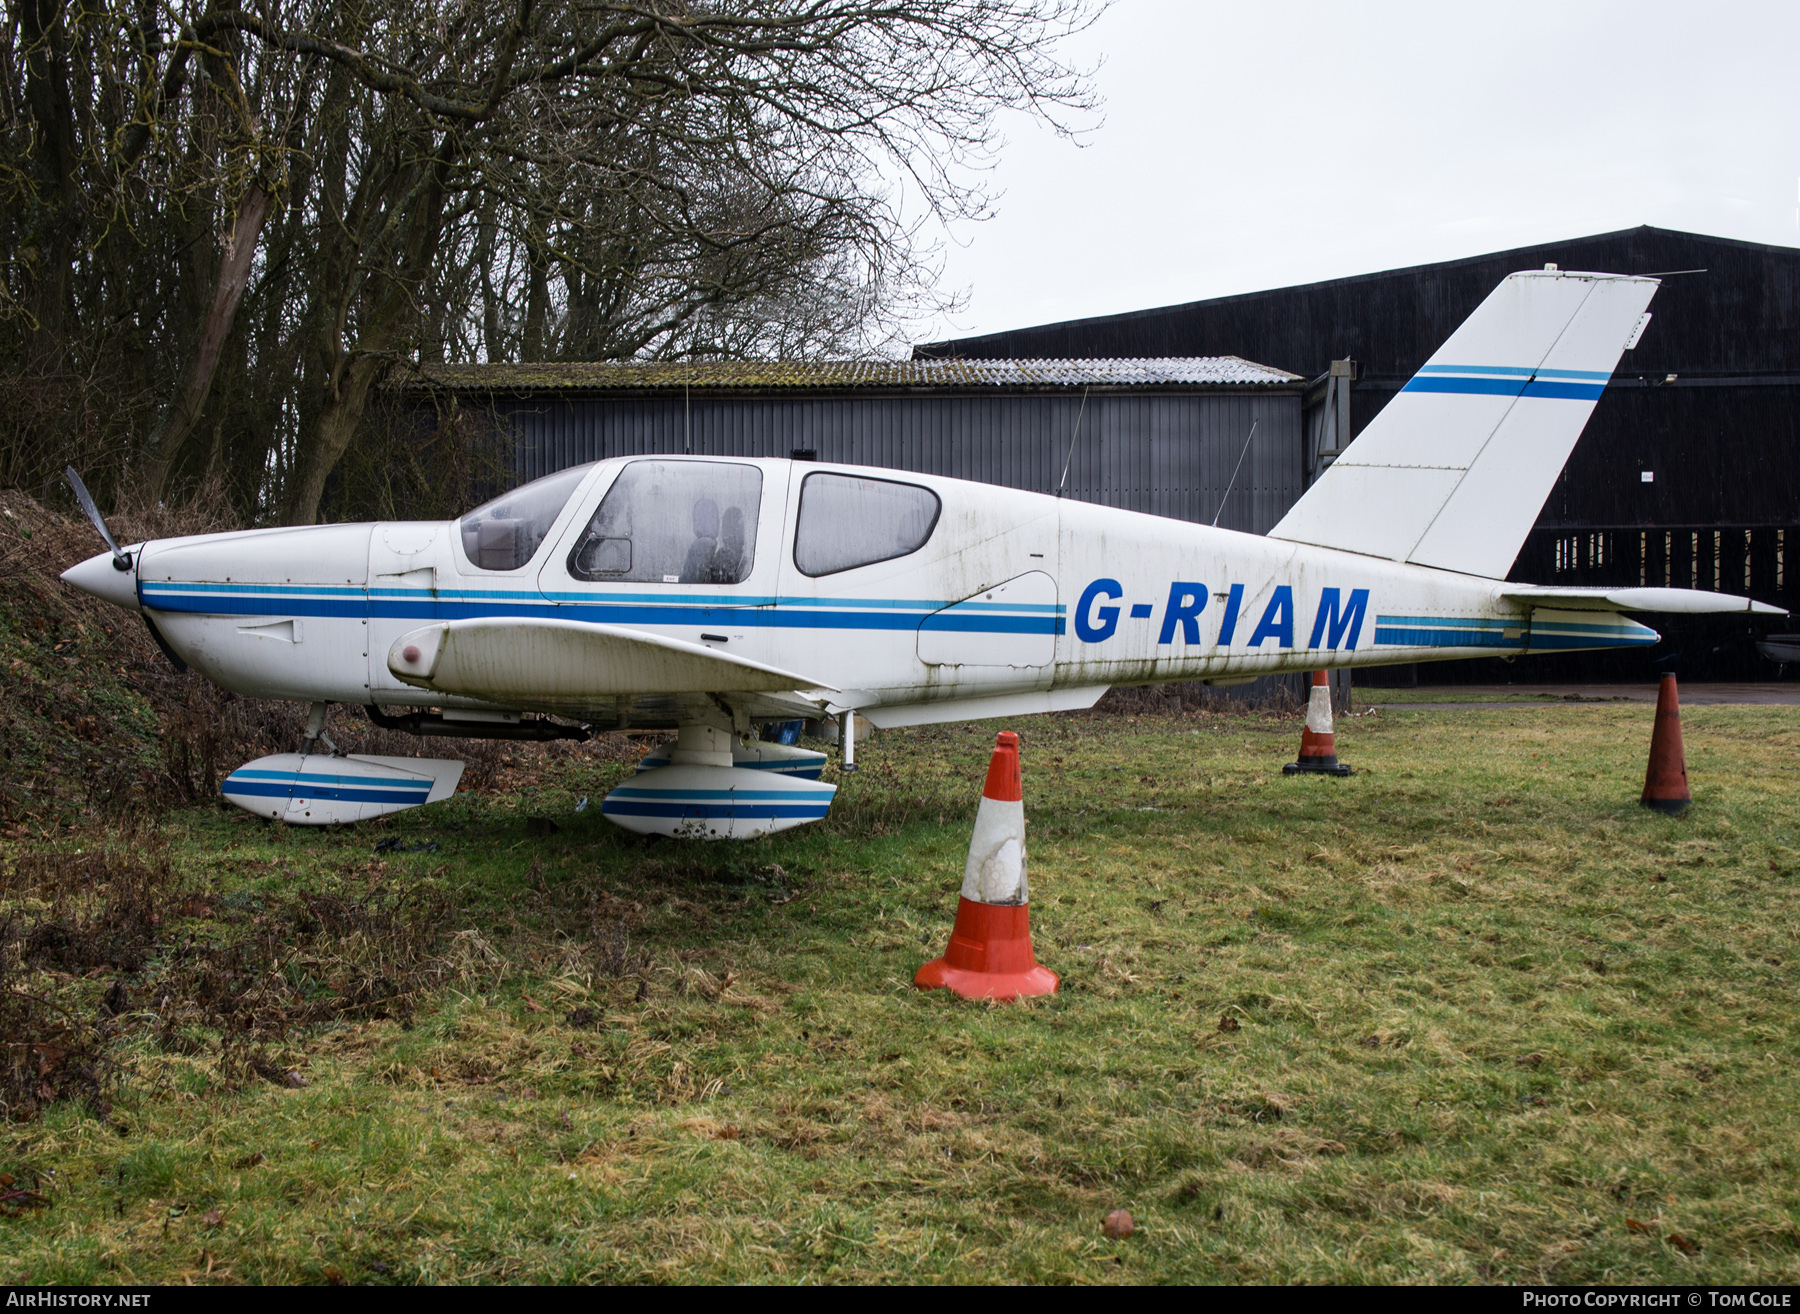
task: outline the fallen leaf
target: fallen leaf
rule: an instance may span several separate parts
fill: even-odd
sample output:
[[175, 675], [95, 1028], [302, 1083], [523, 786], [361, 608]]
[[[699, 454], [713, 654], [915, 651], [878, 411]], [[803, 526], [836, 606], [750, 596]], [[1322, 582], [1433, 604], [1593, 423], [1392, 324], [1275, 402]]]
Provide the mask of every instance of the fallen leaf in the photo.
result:
[[1628, 1231], [1639, 1234], [1652, 1234], [1655, 1230], [1654, 1226], [1629, 1217], [1625, 1220]]
[[1233, 1016], [1226, 1014], [1221, 1016], [1217, 1029], [1221, 1033], [1238, 1032], [1241, 1028], [1241, 1023]]
[[1131, 1213], [1124, 1209], [1115, 1209], [1106, 1215], [1102, 1225], [1103, 1234], [1109, 1239], [1120, 1240], [1130, 1237], [1135, 1230], [1135, 1221]]
[[222, 1211], [216, 1207], [207, 1211], [203, 1216], [202, 1221], [208, 1225], [214, 1227], [221, 1225], [225, 1219]]
[[541, 1014], [547, 1012], [546, 1008], [533, 998], [527, 994], [521, 996], [525, 1007], [531, 1013]]
[[337, 1268], [327, 1267], [324, 1272], [328, 1283], [333, 1286], [341, 1286], [345, 1285], [345, 1279], [343, 1274]]
[[1691, 1256], [1699, 1254], [1703, 1248], [1701, 1244], [1679, 1233], [1670, 1233], [1667, 1237], [1667, 1241], [1683, 1253]]
[[260, 1152], [254, 1152], [235, 1161], [233, 1167], [237, 1169], [248, 1169], [263, 1163], [265, 1156]]

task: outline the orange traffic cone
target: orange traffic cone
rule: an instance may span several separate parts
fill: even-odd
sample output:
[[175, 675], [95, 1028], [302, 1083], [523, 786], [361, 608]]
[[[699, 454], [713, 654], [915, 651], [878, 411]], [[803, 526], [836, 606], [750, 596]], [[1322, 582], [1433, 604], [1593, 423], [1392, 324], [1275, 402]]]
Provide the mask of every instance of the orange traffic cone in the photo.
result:
[[1644, 789], [1640, 801], [1642, 805], [1672, 815], [1682, 814], [1692, 802], [1687, 778], [1677, 692], [1677, 679], [1673, 673], [1666, 673], [1661, 678]]
[[1333, 727], [1329, 673], [1322, 669], [1314, 672], [1298, 760], [1283, 767], [1283, 773], [1289, 775], [1305, 773], [1344, 776], [1351, 774], [1351, 767], [1337, 762]]
[[945, 987], [961, 997], [1003, 1000], [1055, 993], [1060, 978], [1035, 960], [1030, 933], [1021, 774], [1016, 733], [1003, 732], [998, 735], [974, 829], [956, 919], [945, 955], [924, 965], [915, 976], [915, 985], [922, 989]]

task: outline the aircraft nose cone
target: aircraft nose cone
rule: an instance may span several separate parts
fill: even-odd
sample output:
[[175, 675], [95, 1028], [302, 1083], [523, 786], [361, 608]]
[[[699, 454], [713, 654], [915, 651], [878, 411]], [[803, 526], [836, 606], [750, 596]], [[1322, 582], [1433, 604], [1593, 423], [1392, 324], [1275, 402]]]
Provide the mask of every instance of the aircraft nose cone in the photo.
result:
[[136, 563], [138, 548], [126, 549], [134, 564], [133, 569], [119, 571], [110, 552], [100, 553], [72, 567], [61, 575], [63, 581], [84, 592], [125, 609], [137, 611], [139, 607], [136, 590]]

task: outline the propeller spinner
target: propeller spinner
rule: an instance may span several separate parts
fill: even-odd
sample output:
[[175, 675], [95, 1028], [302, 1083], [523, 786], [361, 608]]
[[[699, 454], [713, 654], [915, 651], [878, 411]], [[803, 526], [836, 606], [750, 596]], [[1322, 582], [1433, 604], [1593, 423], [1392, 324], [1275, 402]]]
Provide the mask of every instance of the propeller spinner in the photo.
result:
[[79, 504], [104, 541], [111, 554], [110, 559], [98, 554], [66, 571], [60, 577], [70, 585], [122, 608], [139, 612], [157, 646], [179, 675], [187, 673], [187, 665], [168, 643], [149, 615], [143, 613], [138, 597], [132, 554], [119, 547], [74, 466], [68, 466], [65, 473]]

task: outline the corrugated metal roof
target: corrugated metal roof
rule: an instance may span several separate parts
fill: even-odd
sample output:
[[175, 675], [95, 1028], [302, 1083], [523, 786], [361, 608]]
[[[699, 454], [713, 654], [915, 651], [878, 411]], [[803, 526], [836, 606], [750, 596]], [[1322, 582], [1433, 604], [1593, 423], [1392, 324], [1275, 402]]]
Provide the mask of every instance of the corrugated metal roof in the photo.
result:
[[1232, 356], [1116, 359], [938, 359], [829, 361], [485, 364], [424, 366], [403, 383], [482, 392], [661, 390], [676, 388], [735, 389], [827, 389], [1163, 387], [1201, 386], [1260, 387], [1303, 384], [1301, 376]]

